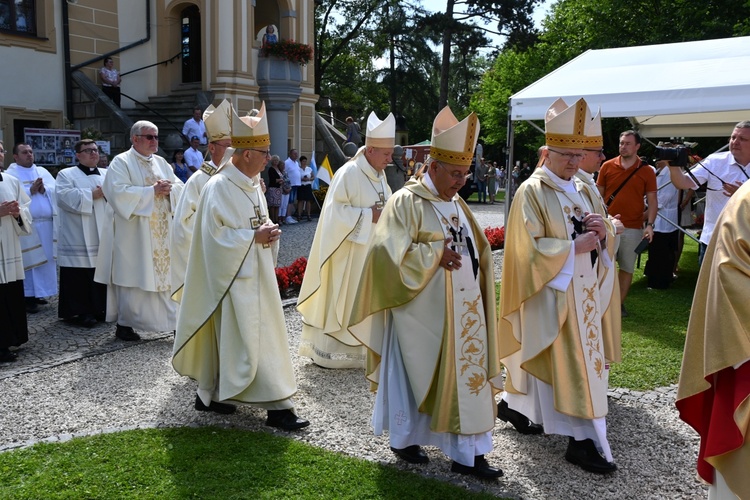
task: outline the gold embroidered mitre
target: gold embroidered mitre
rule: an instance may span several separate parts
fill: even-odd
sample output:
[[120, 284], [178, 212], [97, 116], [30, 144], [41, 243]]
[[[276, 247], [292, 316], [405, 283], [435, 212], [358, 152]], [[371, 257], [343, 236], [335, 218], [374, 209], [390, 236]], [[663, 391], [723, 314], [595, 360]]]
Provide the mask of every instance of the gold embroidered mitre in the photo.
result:
[[460, 123], [447, 105], [439, 112], [434, 121], [429, 156], [437, 160], [456, 165], [467, 166], [471, 165], [480, 128], [478, 117], [473, 111]]
[[601, 128], [601, 110], [599, 109], [596, 115], [592, 120], [591, 111], [585, 100], [581, 98], [569, 107], [563, 99], [559, 98], [548, 109], [545, 118], [545, 137], [547, 146], [570, 148], [603, 148], [603, 142]]
[[236, 112], [232, 111], [231, 142], [231, 146], [236, 149], [253, 148], [260, 148], [270, 146], [270, 138], [264, 101], [257, 115], [253, 116], [245, 116], [240, 118]]
[[211, 105], [204, 111], [203, 116], [204, 123], [206, 128], [209, 142], [212, 142], [225, 139], [229, 139], [231, 135], [231, 126], [232, 108], [231, 104], [228, 100], [224, 99], [217, 108]]
[[388, 148], [393, 148], [395, 144], [395, 131], [396, 123], [395, 118], [391, 112], [382, 122], [373, 111], [368, 117], [365, 144], [367, 147]]

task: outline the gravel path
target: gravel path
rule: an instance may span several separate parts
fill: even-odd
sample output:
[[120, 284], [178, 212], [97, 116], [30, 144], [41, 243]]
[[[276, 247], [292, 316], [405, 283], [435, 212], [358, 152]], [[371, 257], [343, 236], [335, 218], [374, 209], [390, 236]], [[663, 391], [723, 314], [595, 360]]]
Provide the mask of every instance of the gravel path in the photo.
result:
[[[195, 383], [176, 374], [170, 365], [172, 335], [147, 334], [145, 341], [134, 345], [114, 340], [112, 325], [103, 325], [84, 333], [55, 320], [53, 305], [31, 319], [31, 340], [20, 351], [19, 363], [0, 365], [0, 391], [3, 395], [3, 410], [0, 414], [0, 450], [13, 449], [40, 441], [66, 440], [75, 436], [142, 427], [199, 425], [221, 425], [277, 433], [330, 450], [434, 477], [475, 490], [484, 490], [500, 496], [528, 499], [679, 499], [706, 498], [706, 490], [696, 478], [694, 465], [698, 444], [698, 436], [679, 420], [674, 406], [674, 386], [646, 393], [614, 389], [610, 391], [609, 438], [619, 471], [605, 478], [582, 471], [563, 460], [567, 438], [556, 436], [522, 436], [509, 425], [500, 422], [493, 433], [495, 448], [487, 459], [503, 469], [506, 476], [491, 484], [450, 473], [450, 462], [438, 449], [426, 448], [432, 462], [425, 466], [413, 466], [397, 460], [389, 450], [387, 436], [373, 436], [369, 421], [374, 399], [360, 370], [325, 370], [296, 355], [301, 329], [301, 318], [292, 306], [286, 309], [286, 320], [299, 391], [296, 397], [298, 413], [311, 421], [311, 427], [293, 434], [264, 427], [265, 411], [242, 406], [235, 415], [226, 416], [196, 412], [192, 407], [195, 395]], [[279, 263], [284, 266], [306, 252], [315, 223], [284, 226], [284, 240], [296, 243], [283, 246]], [[483, 225], [502, 225], [502, 206], [471, 205]]]

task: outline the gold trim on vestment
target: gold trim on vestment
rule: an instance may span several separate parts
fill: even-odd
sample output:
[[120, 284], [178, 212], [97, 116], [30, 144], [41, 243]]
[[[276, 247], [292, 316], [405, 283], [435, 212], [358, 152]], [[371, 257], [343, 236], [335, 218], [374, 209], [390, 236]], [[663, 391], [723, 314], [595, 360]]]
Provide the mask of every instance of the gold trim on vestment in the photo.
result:
[[365, 147], [388, 148], [393, 148], [395, 144], [395, 139], [391, 137], [387, 138], [376, 138], [366, 137], [365, 142]]
[[473, 157], [473, 149], [467, 152], [461, 152], [451, 151], [431, 146], [429, 156], [439, 161], [441, 161], [455, 165], [468, 166], [471, 164]]
[[603, 144], [601, 136], [588, 137], [583, 135], [547, 133], [545, 135], [547, 146], [573, 148], [593, 148], [602, 147]]
[[254, 136], [238, 137], [231, 137], [231, 147], [239, 149], [251, 148], [255, 147], [264, 146], [270, 146], [270, 135], [267, 134], [263, 135]]
[[206, 174], [210, 176], [213, 176], [218, 170], [218, 168], [213, 166], [209, 163], [208, 162], [204, 162], [201, 167], [200, 170]]

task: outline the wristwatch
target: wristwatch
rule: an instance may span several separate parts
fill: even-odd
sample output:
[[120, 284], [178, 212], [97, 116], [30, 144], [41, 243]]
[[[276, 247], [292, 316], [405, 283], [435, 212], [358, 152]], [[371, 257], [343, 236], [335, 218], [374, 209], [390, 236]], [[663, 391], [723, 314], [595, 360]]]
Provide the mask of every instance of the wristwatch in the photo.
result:
[[645, 225], [647, 226], [651, 226], [653, 229], [655, 226], [656, 225], [652, 222], [649, 222]]

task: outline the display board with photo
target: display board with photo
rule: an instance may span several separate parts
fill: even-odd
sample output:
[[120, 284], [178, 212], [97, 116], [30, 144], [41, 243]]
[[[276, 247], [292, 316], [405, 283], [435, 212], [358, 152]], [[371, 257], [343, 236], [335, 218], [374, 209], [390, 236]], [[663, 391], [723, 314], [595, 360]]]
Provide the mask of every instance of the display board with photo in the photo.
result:
[[35, 164], [48, 166], [75, 165], [76, 161], [74, 146], [76, 142], [80, 140], [81, 136], [81, 132], [76, 130], [58, 129], [48, 129], [26, 128], [24, 130], [25, 142], [31, 146], [34, 152]]

